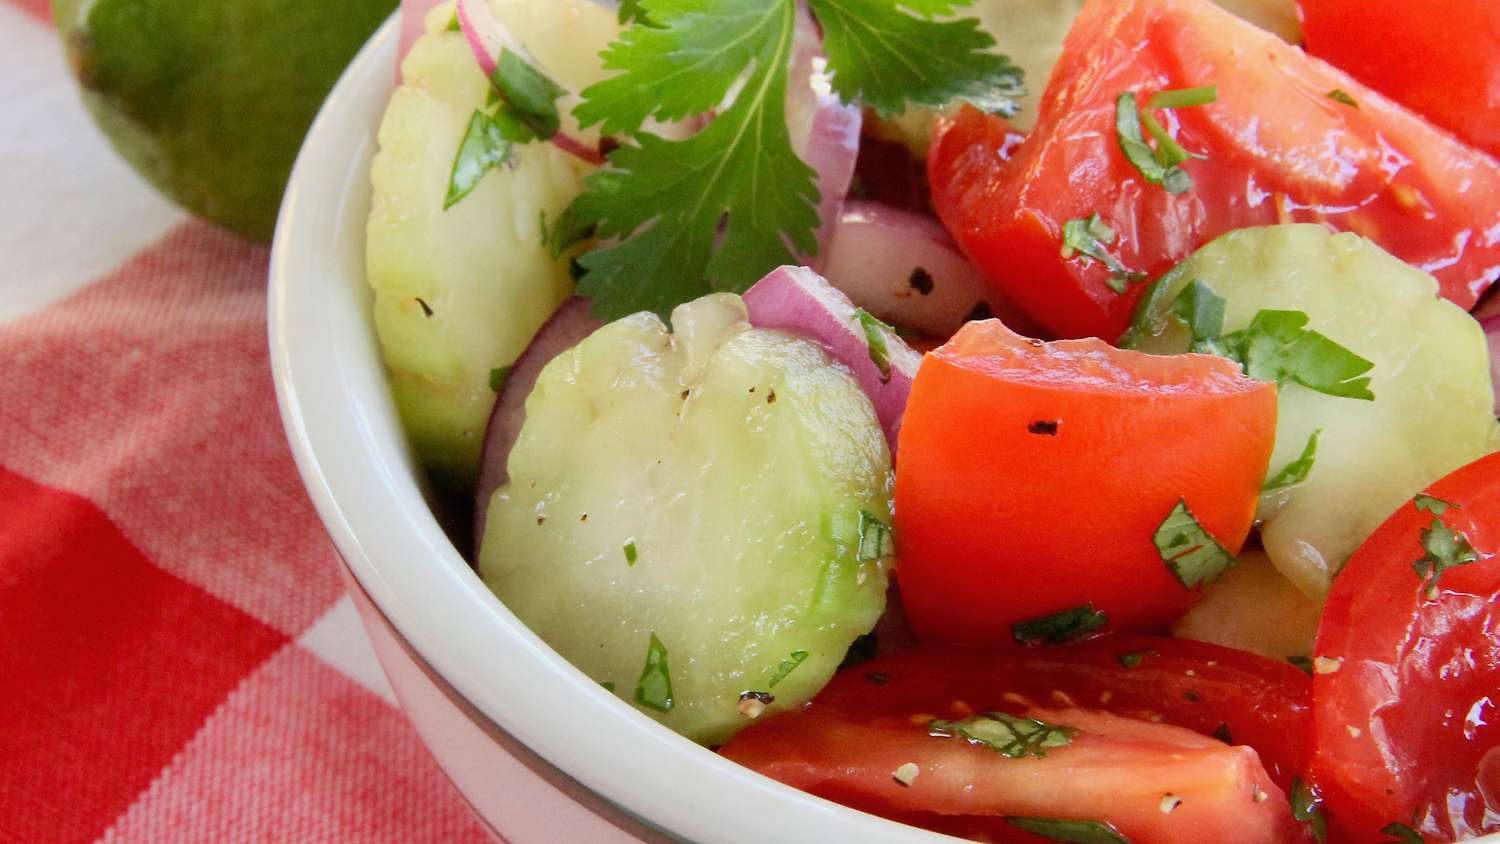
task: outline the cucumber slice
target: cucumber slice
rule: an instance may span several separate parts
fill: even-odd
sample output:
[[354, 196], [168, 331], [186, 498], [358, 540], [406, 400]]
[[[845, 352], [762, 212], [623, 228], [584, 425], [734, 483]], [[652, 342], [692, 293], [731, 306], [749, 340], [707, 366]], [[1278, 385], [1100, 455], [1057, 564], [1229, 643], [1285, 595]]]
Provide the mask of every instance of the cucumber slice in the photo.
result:
[[1295, 384], [1282, 385], [1272, 474], [1299, 457], [1313, 432], [1322, 429], [1310, 475], [1303, 484], [1261, 501], [1262, 542], [1277, 568], [1307, 595], [1321, 600], [1335, 571], [1389, 514], [1428, 484], [1500, 446], [1485, 337], [1473, 317], [1438, 295], [1436, 280], [1353, 233], [1333, 234], [1314, 223], [1245, 229], [1229, 233], [1208, 244], [1158, 282], [1139, 308], [1126, 345], [1157, 353], [1180, 353], [1188, 344], [1187, 332], [1167, 314], [1176, 295], [1195, 278], [1227, 301], [1223, 331], [1242, 330], [1260, 309], [1305, 311], [1310, 327], [1375, 364], [1370, 373], [1374, 401], [1331, 397]]
[[[456, 152], [475, 108], [484, 108], [489, 87], [461, 33], [446, 30], [454, 9], [450, 2], [435, 9], [427, 16], [427, 33], [418, 40], [403, 63], [403, 83], [394, 93], [381, 124], [371, 175], [373, 193], [367, 229], [367, 279], [374, 291], [374, 321], [391, 376], [394, 395], [417, 459], [441, 485], [469, 494], [477, 469], [484, 428], [496, 395], [490, 386], [490, 371], [513, 363], [538, 328], [573, 288], [566, 260], [555, 259], [542, 242], [542, 220], [553, 221], [580, 190], [583, 164], [549, 144], [534, 143], [518, 148], [514, 167], [496, 168], [464, 199], [445, 212], [443, 204]], [[498, 16], [562, 83], [576, 89], [605, 75], [596, 55], [619, 30], [612, 12], [585, 0], [491, 0]]]
[[[655, 315], [637, 314], [606, 326], [546, 366], [526, 404], [526, 420], [508, 461], [509, 481], [491, 497], [479, 571], [496, 596], [571, 663], [662, 723], [703, 744], [722, 742], [750, 720], [738, 710], [744, 691], [773, 694], [772, 712], [805, 702], [829, 680], [853, 640], [873, 627], [884, 608], [888, 546], [874, 520], [889, 525], [893, 476], [886, 443], [872, 407], [851, 374], [812, 342], [749, 326], [740, 297], [717, 293], [675, 309], [672, 334]], [[654, 636], [665, 652], [673, 704], [662, 712], [659, 687], [637, 690]]]

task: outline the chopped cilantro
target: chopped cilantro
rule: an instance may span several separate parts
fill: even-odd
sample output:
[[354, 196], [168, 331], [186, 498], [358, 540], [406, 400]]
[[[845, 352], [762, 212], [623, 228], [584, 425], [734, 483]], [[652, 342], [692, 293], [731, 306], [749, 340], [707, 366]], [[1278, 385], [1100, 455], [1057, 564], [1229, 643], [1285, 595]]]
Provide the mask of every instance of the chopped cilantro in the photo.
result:
[[667, 650], [653, 631], [650, 636], [647, 654], [643, 670], [634, 693], [634, 699], [639, 704], [664, 713], [673, 709], [673, 700]]
[[477, 109], [473, 114], [455, 156], [443, 209], [449, 209], [470, 193], [490, 170], [510, 160], [514, 143], [526, 140], [529, 134], [524, 127], [502, 111], [492, 116]]
[[1076, 254], [1082, 255], [1084, 261], [1094, 260], [1104, 265], [1112, 274], [1107, 283], [1115, 292], [1123, 294], [1130, 284], [1145, 281], [1145, 273], [1132, 272], [1104, 248], [1115, 241], [1116, 233], [1113, 228], [1104, 223], [1097, 212], [1086, 218], [1078, 218], [1066, 221], [1063, 227], [1063, 256], [1070, 259]]
[[891, 375], [891, 368], [888, 346], [885, 331], [894, 333], [894, 328], [874, 317], [862, 308], [857, 308], [855, 314], [855, 320], [859, 323], [867, 345], [870, 359], [880, 373], [882, 382], [889, 382]]
[[491, 75], [491, 85], [505, 104], [503, 110], [523, 124], [539, 139], [549, 139], [560, 129], [560, 117], [556, 103], [557, 98], [565, 94], [566, 90], [538, 71], [509, 49], [502, 49], [495, 72]]
[[[580, 293], [592, 299], [596, 314], [607, 320], [645, 309], [664, 316], [676, 305], [712, 291], [741, 291], [774, 267], [817, 252], [816, 173], [796, 156], [787, 127], [785, 105], [798, 9], [797, 0], [640, 0], [625, 13], [636, 20], [602, 54], [605, 69], [614, 74], [585, 89], [574, 113], [583, 127], [598, 125], [605, 134], [627, 136], [608, 156], [607, 166], [587, 176], [584, 191], [569, 208], [580, 231], [592, 228], [607, 243], [581, 257]], [[990, 49], [994, 43], [972, 20], [934, 21], [935, 11], [962, 5], [951, 0], [808, 0], [821, 25], [834, 89], [844, 98], [891, 114], [909, 103], [939, 105], [966, 98], [991, 111], [1012, 112], [1021, 71]], [[684, 140], [669, 140], [641, 129], [647, 119], [670, 122], [718, 110], [705, 128]]]
[[[1132, 92], [1123, 93], [1116, 98], [1115, 123], [1117, 140], [1126, 158], [1149, 183], [1160, 185], [1173, 195], [1185, 192], [1192, 187], [1191, 176], [1179, 166], [1195, 155], [1184, 149], [1151, 114], [1152, 110], [1199, 106], [1214, 102], [1217, 96], [1214, 86], [1161, 91], [1150, 100], [1144, 112], [1139, 107], [1136, 95]], [[1146, 143], [1142, 130], [1143, 125], [1157, 143], [1155, 149]]]
[[489, 383], [490, 389], [498, 394], [503, 387], [505, 382], [509, 375], [511, 370], [510, 365], [491, 369], [489, 376]]
[[1326, 840], [1327, 822], [1322, 812], [1322, 798], [1315, 789], [1298, 778], [1294, 778], [1290, 798], [1291, 810], [1294, 820], [1305, 824], [1320, 844]]
[[768, 687], [774, 687], [805, 661], [808, 656], [808, 651], [796, 650], [790, 653], [788, 658], [781, 661], [768, 683]]
[[860, 510], [858, 528], [859, 535], [856, 559], [860, 562], [872, 562], [891, 556], [894, 550], [890, 527], [880, 519], [867, 511]]
[[1145, 651], [1131, 651], [1118, 653], [1116, 656], [1117, 661], [1124, 667], [1128, 669], [1133, 669], [1139, 666], [1142, 662], [1146, 654]]
[[1419, 538], [1424, 554], [1412, 564], [1419, 578], [1423, 578], [1425, 594], [1430, 598], [1435, 598], [1438, 591], [1438, 581], [1444, 571], [1478, 561], [1479, 555], [1464, 534], [1453, 530], [1439, 517], [1435, 517], [1427, 528], [1420, 529]]
[[455, 10], [445, 28], [445, 31], [454, 32], [461, 32], [462, 28], [459, 16]]
[[1091, 602], [1043, 617], [1013, 624], [1011, 628], [1014, 639], [1021, 644], [1031, 644], [1042, 643], [1057, 644], [1077, 639], [1104, 626], [1108, 620], [1107, 615], [1097, 610]]
[[[1168, 307], [1168, 315], [1192, 333], [1190, 351], [1216, 354], [1237, 361], [1249, 377], [1264, 381], [1293, 382], [1327, 395], [1373, 401], [1368, 372], [1374, 367], [1372, 363], [1318, 332], [1305, 328], [1310, 319], [1305, 312], [1284, 310], [1260, 310], [1251, 320], [1247, 328], [1228, 334], [1221, 334], [1225, 301], [1199, 280], [1195, 279], [1177, 294]], [[1121, 345], [1132, 346], [1135, 338], [1128, 334]], [[1174, 278], [1169, 272], [1157, 284], [1170, 283]]]
[[623, 552], [628, 566], [633, 566], [637, 560], [638, 554], [636, 545], [633, 540], [628, 540], [623, 547]]
[[1326, 94], [1328, 98], [1345, 105], [1358, 109], [1360, 107], [1357, 101], [1348, 93], [1342, 89], [1334, 88]]
[[1426, 512], [1439, 517], [1443, 515], [1451, 508], [1456, 509], [1460, 506], [1424, 493], [1420, 493], [1413, 498], [1414, 507], [1419, 512]]
[[1290, 462], [1265, 482], [1262, 487], [1262, 492], [1274, 492], [1292, 488], [1305, 482], [1314, 464], [1318, 442], [1323, 429], [1316, 429], [1309, 437], [1299, 457]]
[[1047, 748], [1067, 746], [1076, 732], [1074, 728], [1052, 724], [1044, 721], [996, 712], [987, 712], [955, 721], [932, 720], [928, 726], [931, 735], [943, 737], [960, 737], [973, 744], [987, 747], [1009, 758], [1045, 757]]
[[1380, 830], [1381, 834], [1388, 836], [1390, 844], [1423, 844], [1424, 840], [1420, 833], [1409, 825], [1398, 822], [1393, 822], [1388, 824]]
[[616, 684], [612, 681], [604, 681], [599, 684], [606, 690], [613, 693], [616, 688]]
[[1184, 501], [1180, 499], [1156, 530], [1153, 541], [1163, 562], [1176, 579], [1186, 588], [1193, 589], [1215, 580], [1235, 564], [1236, 560], [1195, 518]]
[[646, 26], [653, 26], [645, 12], [641, 7], [641, 0], [621, 0], [618, 12], [618, 20], [621, 25], [636, 22]]
[[1032, 834], [1049, 840], [1074, 844], [1131, 844], [1130, 840], [1123, 835], [1113, 825], [1097, 821], [1017, 817], [1009, 816], [1004, 818], [1007, 823]]

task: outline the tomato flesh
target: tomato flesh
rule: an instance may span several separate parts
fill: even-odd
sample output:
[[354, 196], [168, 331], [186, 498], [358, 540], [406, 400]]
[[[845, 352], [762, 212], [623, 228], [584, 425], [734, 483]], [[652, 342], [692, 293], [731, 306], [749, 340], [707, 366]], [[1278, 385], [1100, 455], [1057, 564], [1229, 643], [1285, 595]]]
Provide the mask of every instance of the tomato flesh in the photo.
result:
[[1181, 500], [1204, 528], [1231, 552], [1237, 552], [1247, 535], [1275, 440], [1276, 387], [1246, 378], [1226, 359], [1199, 355], [1164, 357], [1114, 349], [1097, 340], [1043, 343], [1018, 336], [994, 320], [969, 323], [945, 345], [926, 356], [913, 384], [900, 435], [895, 494], [901, 596], [911, 626], [921, 640], [975, 645], [1013, 643], [1013, 626], [1088, 604], [1107, 618], [1107, 630], [1165, 629], [1200, 595], [1173, 576], [1153, 541], [1156, 530]]
[[1308, 52], [1331, 63], [1492, 155], [1500, 155], [1500, 6], [1489, 0], [1425, 0], [1421, 3], [1371, 3], [1364, 0], [1300, 0], [1305, 46]]
[[[808, 706], [747, 728], [720, 751], [725, 755], [786, 784], [878, 814], [955, 834], [1002, 840], [1030, 840], [1001, 819], [1008, 816], [1081, 819], [1109, 823], [1136, 844], [1192, 840], [1263, 842], [1302, 840], [1303, 832], [1292, 822], [1283, 790], [1261, 764], [1264, 759], [1289, 769], [1300, 753], [1308, 706], [1309, 679], [1295, 668], [1236, 651], [1160, 637], [1120, 636], [1057, 647], [992, 651], [916, 648], [845, 670]], [[930, 720], [962, 718], [976, 711], [1000, 711], [1073, 727], [1079, 731], [1068, 746], [1047, 749], [1043, 758], [1011, 758], [955, 738], [929, 735]], [[919, 774], [905, 787], [891, 778], [894, 770], [913, 762]], [[1231, 745], [1205, 734], [1216, 730], [1253, 746]], [[1141, 654], [1134, 669], [1123, 666], [1120, 655]], [[1167, 812], [1161, 804], [1169, 793], [1183, 802]]]
[[[1335, 69], [1203, 0], [1126, 0], [1088, 5], [1076, 21], [1046, 92], [1036, 128], [1020, 142], [1004, 121], [967, 109], [940, 124], [929, 154], [929, 173], [935, 209], [968, 256], [1008, 298], [1057, 336], [1118, 338], [1144, 286], [1133, 284], [1121, 295], [1110, 285], [1114, 273], [1098, 261], [1061, 252], [1064, 223], [1098, 214], [1117, 236], [1106, 248], [1127, 269], [1154, 278], [1218, 235], [1234, 229], [1283, 222], [1319, 222], [1368, 237], [1396, 256], [1435, 275], [1445, 296], [1467, 309], [1500, 272], [1500, 165]], [[1122, 154], [1115, 130], [1116, 96], [1133, 91], [1143, 105], [1156, 91], [1217, 85], [1215, 103], [1155, 112], [1186, 150], [1208, 156], [1182, 165], [1194, 181], [1190, 190], [1176, 195], [1146, 181]], [[1334, 89], [1345, 91], [1360, 105], [1353, 108], [1327, 96]]]
[[1314, 750], [1311, 769], [1335, 826], [1355, 840], [1377, 840], [1378, 830], [1393, 822], [1405, 823], [1438, 841], [1500, 831], [1500, 804], [1496, 790], [1500, 753], [1500, 552], [1500, 454], [1493, 454], [1455, 472], [1430, 487], [1427, 493], [1455, 505], [1439, 517], [1449, 529], [1464, 536], [1477, 552], [1478, 560], [1442, 571], [1434, 593], [1412, 565], [1425, 554], [1420, 534], [1438, 517], [1409, 503], [1398, 510], [1363, 544], [1332, 584], [1317, 640], [1318, 670], [1314, 680]]

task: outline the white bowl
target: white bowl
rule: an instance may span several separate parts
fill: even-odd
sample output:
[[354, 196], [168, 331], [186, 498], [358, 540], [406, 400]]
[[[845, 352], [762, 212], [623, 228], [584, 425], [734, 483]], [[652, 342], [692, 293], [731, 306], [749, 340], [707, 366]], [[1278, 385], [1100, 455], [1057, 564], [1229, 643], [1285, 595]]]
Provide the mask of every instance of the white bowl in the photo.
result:
[[955, 840], [854, 811], [783, 786], [685, 740], [618, 700], [553, 652], [492, 595], [445, 536], [429, 507], [397, 420], [370, 320], [370, 294], [364, 279], [364, 227], [369, 201], [368, 173], [379, 121], [394, 82], [397, 30], [394, 16], [370, 41], [342, 76], [313, 125], [294, 169], [277, 227], [271, 265], [270, 344], [280, 408], [295, 458], [310, 495], [348, 569], [350, 590], [400, 702], [437, 760], [484, 819], [513, 842], [672, 840], [758, 844], [770, 841], [930, 842]]

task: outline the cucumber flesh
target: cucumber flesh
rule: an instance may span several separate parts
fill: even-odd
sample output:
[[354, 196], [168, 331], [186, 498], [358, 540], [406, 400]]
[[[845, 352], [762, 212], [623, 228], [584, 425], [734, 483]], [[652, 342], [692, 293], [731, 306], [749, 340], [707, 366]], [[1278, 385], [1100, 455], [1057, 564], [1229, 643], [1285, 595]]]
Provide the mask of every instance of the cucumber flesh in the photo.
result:
[[[862, 516], [890, 523], [892, 474], [889, 452], [872, 407], [851, 374], [810, 341], [749, 325], [739, 296], [717, 293], [675, 309], [672, 334], [654, 314], [639, 314], [608, 324], [546, 366], [526, 402], [524, 424], [508, 458], [508, 480], [490, 499], [479, 570], [495, 594], [526, 624], [578, 668], [668, 727], [705, 744], [721, 743], [750, 720], [738, 710], [743, 692], [767, 692], [775, 697], [766, 714], [805, 702], [830, 679], [853, 639], [874, 627], [885, 605], [887, 548], [876, 551], [880, 532], [869, 522], [864, 552], [860, 546]], [[636, 693], [653, 635], [666, 652], [673, 702], [668, 711], [638, 703]]]
[[[455, 155], [473, 112], [485, 106], [489, 85], [460, 33], [446, 30], [454, 8], [449, 2], [428, 13], [425, 31], [402, 62], [403, 82], [393, 94], [379, 129], [379, 150], [371, 166], [372, 198], [367, 228], [367, 279], [374, 291], [374, 323], [391, 376], [394, 398], [418, 461], [442, 487], [472, 495], [485, 426], [496, 397], [490, 386], [491, 371], [512, 364], [538, 328], [573, 289], [566, 260], [554, 258], [542, 241], [542, 222], [553, 222], [580, 190], [585, 165], [550, 144], [534, 143], [517, 147], [514, 166], [496, 168], [466, 197], [445, 212], [443, 206]], [[596, 55], [619, 30], [612, 12], [587, 0], [491, 0], [497, 15], [549, 69], [556, 67], [561, 85], [582, 86], [605, 75]]]
[[1185, 350], [1189, 339], [1180, 324], [1166, 315], [1181, 288], [1197, 278], [1227, 301], [1223, 331], [1242, 330], [1261, 309], [1297, 310], [1308, 314], [1310, 327], [1375, 364], [1370, 373], [1374, 401], [1331, 397], [1294, 384], [1281, 386], [1272, 474], [1298, 457], [1314, 431], [1322, 429], [1311, 473], [1303, 484], [1261, 501], [1261, 542], [1277, 568], [1305, 594], [1321, 600], [1334, 573], [1382, 521], [1414, 494], [1451, 471], [1500, 447], [1500, 429], [1494, 415], [1487, 343], [1477, 321], [1438, 294], [1437, 281], [1353, 233], [1334, 234], [1313, 223], [1244, 229], [1217, 238], [1160, 280], [1140, 306], [1127, 344], [1145, 351], [1174, 354]]

